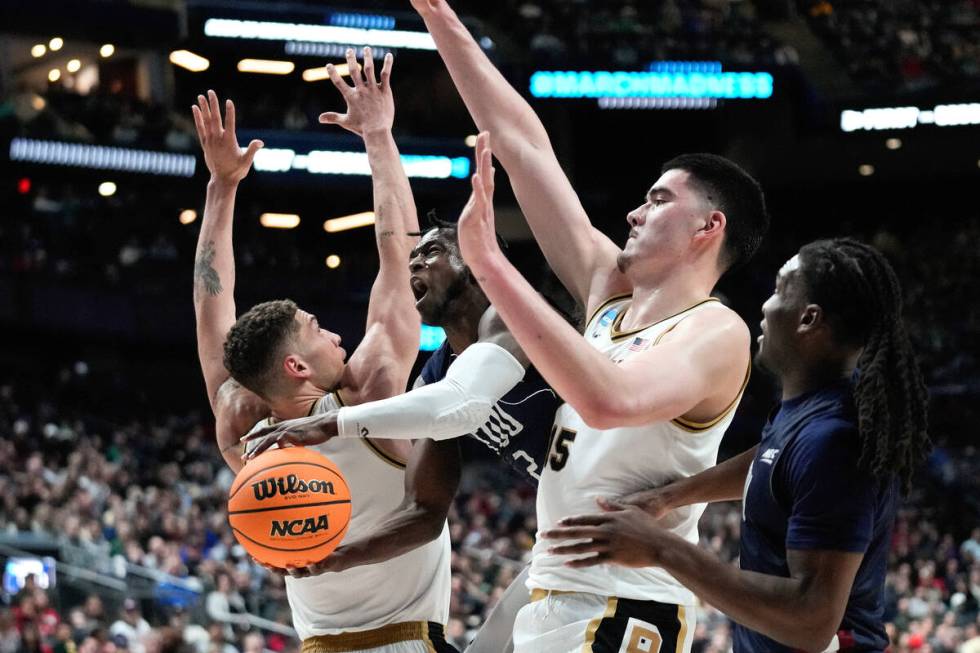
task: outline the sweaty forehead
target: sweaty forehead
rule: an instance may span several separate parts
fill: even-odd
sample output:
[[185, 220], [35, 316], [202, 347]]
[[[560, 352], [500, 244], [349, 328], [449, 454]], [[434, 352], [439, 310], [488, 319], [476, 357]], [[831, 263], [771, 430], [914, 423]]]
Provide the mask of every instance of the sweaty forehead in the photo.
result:
[[420, 247], [427, 244], [435, 242], [445, 245], [454, 246], [456, 243], [456, 239], [452, 237], [451, 230], [444, 228], [436, 227], [423, 234], [418, 245]]

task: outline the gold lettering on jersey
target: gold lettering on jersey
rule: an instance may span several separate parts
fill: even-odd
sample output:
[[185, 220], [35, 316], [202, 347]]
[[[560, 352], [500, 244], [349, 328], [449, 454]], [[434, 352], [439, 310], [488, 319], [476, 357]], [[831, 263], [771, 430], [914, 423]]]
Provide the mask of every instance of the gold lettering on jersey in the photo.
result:
[[662, 637], [656, 627], [651, 625], [651, 628], [647, 628], [638, 624], [633, 624], [627, 630], [620, 653], [659, 653], [662, 645]]

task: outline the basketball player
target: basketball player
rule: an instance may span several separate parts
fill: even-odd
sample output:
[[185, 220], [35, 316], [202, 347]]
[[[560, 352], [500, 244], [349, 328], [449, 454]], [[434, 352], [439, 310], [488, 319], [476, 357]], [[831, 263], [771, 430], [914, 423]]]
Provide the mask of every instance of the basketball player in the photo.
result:
[[[514, 181], [515, 191], [550, 263], [569, 290], [590, 308], [584, 340], [541, 301], [491, 241], [493, 177], [488, 133], [480, 133], [473, 195], [460, 220], [460, 247], [477, 280], [534, 365], [567, 402], [557, 413], [550, 459], [540, 482], [537, 503], [539, 532], [550, 530], [561, 518], [577, 514], [607, 493], [625, 494], [699, 472], [715, 464], [719, 443], [742, 394], [750, 368], [747, 326], [736, 315], [709, 296], [721, 274], [753, 254], [768, 223], [759, 184], [732, 162], [714, 155], [685, 155], [667, 163], [641, 206], [629, 214], [630, 236], [623, 251], [593, 228], [558, 165], [532, 111], [495, 71], [444, 3], [426, 3], [425, 19], [472, 113], [486, 111], [504, 117], [489, 120], [509, 134], [502, 139], [510, 149], [502, 161]], [[532, 601], [518, 613], [513, 635], [515, 652], [648, 650], [639, 643], [657, 640], [668, 650], [690, 651], [694, 623], [694, 595], [669, 573], [655, 567], [572, 569], [540, 537], [533, 551], [528, 584]], [[697, 523], [703, 504], [682, 510], [669, 529], [692, 543], [698, 542]]]
[[[418, 226], [412, 197], [391, 132], [394, 110], [390, 87], [391, 55], [386, 56], [379, 85], [369, 49], [365, 49], [363, 71], [349, 49], [346, 56], [354, 85], [345, 84], [334, 67], [328, 66], [330, 77], [347, 102], [347, 114], [323, 113], [321, 122], [337, 124], [363, 137], [372, 169], [380, 269], [371, 293], [364, 339], [347, 362], [337, 335], [320, 328], [316, 318], [287, 300], [261, 303], [236, 320], [233, 293], [234, 273], [231, 230], [235, 192], [261, 143], [254, 140], [243, 153], [236, 142], [234, 105], [226, 103], [226, 123], [223, 127], [217, 97], [211, 91], [192, 110], [211, 176], [195, 268], [195, 300], [201, 361], [223, 451], [233, 468], [240, 467], [238, 439], [258, 413], [271, 410], [273, 420], [288, 419], [393, 395], [403, 389], [416, 354], [420, 325], [412, 310], [414, 300], [404, 262], [417, 241]], [[329, 577], [286, 579], [294, 625], [303, 641], [303, 652], [348, 651], [391, 653], [456, 650], [444, 643], [442, 628], [448, 617], [450, 579], [448, 530], [444, 523], [440, 534], [428, 544], [382, 564], [364, 566]], [[358, 440], [338, 440], [316, 447], [342, 468], [355, 501], [349, 534], [371, 531], [402, 501], [406, 444], [366, 438]]]
[[[807, 244], [779, 271], [773, 295], [765, 302], [757, 362], [777, 376], [782, 388], [782, 402], [765, 427], [760, 446], [708, 471], [630, 500], [633, 505], [606, 501], [601, 504], [608, 513], [569, 518], [544, 536], [583, 542], [557, 547], [558, 553], [591, 555], [569, 561], [573, 565], [662, 566], [702, 598], [735, 619], [734, 650], [738, 653], [809, 651], [886, 651], [889, 642], [883, 623], [883, 591], [892, 530], [901, 489], [908, 490], [913, 471], [928, 452], [926, 391], [902, 319], [901, 289], [890, 265], [876, 249], [848, 238]], [[744, 498], [739, 570], [663, 529], [657, 520], [671, 509], [703, 501]]]

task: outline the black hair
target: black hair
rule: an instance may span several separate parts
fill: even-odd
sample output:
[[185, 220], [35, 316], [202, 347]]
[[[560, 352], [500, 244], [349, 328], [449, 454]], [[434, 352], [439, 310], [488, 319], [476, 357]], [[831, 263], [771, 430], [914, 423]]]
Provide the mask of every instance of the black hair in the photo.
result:
[[232, 377], [243, 386], [263, 397], [268, 397], [273, 384], [278, 363], [277, 358], [284, 344], [299, 328], [295, 318], [298, 307], [293, 301], [287, 299], [263, 302], [253, 307], [239, 318], [229, 331], [223, 349], [223, 362]]
[[681, 154], [663, 165], [661, 174], [674, 169], [687, 171], [694, 184], [716, 208], [725, 214], [726, 220], [723, 250], [724, 254], [723, 267], [724, 271], [731, 271], [746, 263], [757, 251], [769, 228], [769, 219], [763, 191], [759, 183], [741, 167], [727, 158], [707, 153]]
[[[454, 242], [458, 242], [458, 222], [439, 217], [435, 209], [431, 209], [426, 215], [428, 225], [424, 231], [416, 232], [411, 232], [407, 235], [421, 237], [425, 233], [432, 229], [436, 229], [450, 232]], [[506, 253], [507, 243], [499, 234], [495, 232], [495, 236], [498, 244], [502, 250]]]
[[886, 258], [874, 247], [851, 239], [844, 238], [812, 242], [800, 249], [801, 272], [809, 301], [822, 307], [837, 340], [842, 344], [864, 348], [859, 359], [854, 399], [858, 420], [860, 443], [859, 465], [880, 480], [894, 474], [900, 480], [906, 493], [910, 487], [912, 475], [931, 447], [928, 435], [928, 393], [902, 318], [902, 292], [897, 276]]

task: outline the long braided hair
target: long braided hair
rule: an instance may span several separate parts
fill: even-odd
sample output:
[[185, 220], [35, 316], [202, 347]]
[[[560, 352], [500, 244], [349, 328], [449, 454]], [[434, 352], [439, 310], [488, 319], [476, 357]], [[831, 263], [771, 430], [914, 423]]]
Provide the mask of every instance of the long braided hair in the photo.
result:
[[817, 240], [800, 249], [801, 270], [810, 301], [821, 306], [841, 344], [863, 347], [858, 363], [858, 378], [854, 394], [858, 418], [860, 445], [859, 466], [880, 480], [893, 475], [901, 481], [905, 492], [909, 490], [913, 473], [928, 453], [931, 446], [927, 432], [928, 414], [928, 394], [902, 316], [902, 292], [897, 276], [886, 258], [875, 248], [852, 239]]

